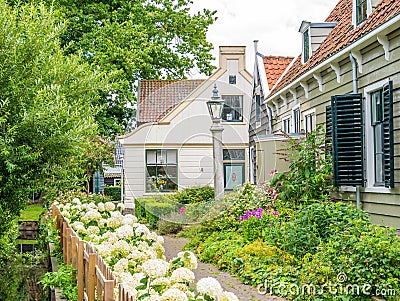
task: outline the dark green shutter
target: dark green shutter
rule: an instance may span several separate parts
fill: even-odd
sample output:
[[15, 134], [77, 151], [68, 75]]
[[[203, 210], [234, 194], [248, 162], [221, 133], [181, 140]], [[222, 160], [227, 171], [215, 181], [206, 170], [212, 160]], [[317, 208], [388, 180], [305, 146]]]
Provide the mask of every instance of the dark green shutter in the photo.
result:
[[394, 149], [393, 110], [393, 82], [391, 81], [383, 87], [383, 102], [384, 110], [383, 127], [384, 135], [383, 133], [384, 165], [384, 179], [385, 187], [394, 187]]
[[333, 170], [334, 186], [363, 186], [364, 182], [364, 167], [363, 144], [363, 131], [362, 94], [348, 94], [346, 95], [331, 96], [332, 124], [332, 138], [333, 160]]

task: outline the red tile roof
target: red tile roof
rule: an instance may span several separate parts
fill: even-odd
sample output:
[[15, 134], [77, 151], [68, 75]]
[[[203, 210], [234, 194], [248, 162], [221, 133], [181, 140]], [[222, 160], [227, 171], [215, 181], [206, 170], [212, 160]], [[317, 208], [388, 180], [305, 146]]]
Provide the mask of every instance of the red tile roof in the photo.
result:
[[145, 123], [158, 121], [189, 95], [192, 91], [198, 87], [204, 80], [140, 80], [139, 85], [138, 105], [137, 114], [137, 121], [138, 125]]
[[293, 57], [277, 56], [264, 56], [263, 61], [267, 79], [268, 83], [268, 88], [271, 89], [282, 75], [288, 66], [292, 61], [294, 59]]
[[312, 55], [306, 64], [302, 65], [301, 56], [299, 56], [287, 72], [278, 83], [276, 87], [271, 91], [270, 95], [274, 94], [292, 82], [298, 77], [317, 65], [364, 36], [370, 32], [391, 19], [400, 13], [400, 0], [382, 0], [363, 23], [353, 29], [352, 23], [352, 0], [340, 0], [325, 22], [337, 22], [337, 24], [317, 50]]

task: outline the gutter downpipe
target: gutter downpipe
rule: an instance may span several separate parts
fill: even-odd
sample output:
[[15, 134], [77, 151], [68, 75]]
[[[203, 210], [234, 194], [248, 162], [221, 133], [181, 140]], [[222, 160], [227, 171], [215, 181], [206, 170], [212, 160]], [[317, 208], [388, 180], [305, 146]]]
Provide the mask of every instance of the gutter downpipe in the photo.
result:
[[272, 134], [272, 110], [268, 104], [267, 104], [266, 108], [267, 107], [268, 120], [268, 124], [269, 134]]
[[[352, 73], [353, 93], [356, 94], [358, 93], [358, 84], [357, 67], [357, 63], [355, 59], [351, 53], [350, 54], [350, 59], [352, 66]], [[357, 185], [356, 188], [356, 203], [357, 209], [361, 209], [361, 200], [360, 185]]]

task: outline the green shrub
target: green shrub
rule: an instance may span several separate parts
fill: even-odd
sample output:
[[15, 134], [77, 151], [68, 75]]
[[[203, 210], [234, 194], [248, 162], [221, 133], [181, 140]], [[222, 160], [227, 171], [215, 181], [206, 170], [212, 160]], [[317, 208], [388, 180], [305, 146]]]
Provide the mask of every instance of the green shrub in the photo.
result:
[[320, 244], [329, 240], [334, 236], [340, 236], [345, 230], [350, 229], [357, 223], [363, 223], [366, 225], [370, 224], [366, 214], [360, 210], [356, 209], [351, 203], [333, 202], [316, 202], [303, 208], [299, 208], [294, 216], [286, 220], [281, 218], [278, 223], [272, 223], [270, 227], [263, 227], [263, 236], [264, 240], [300, 258], [307, 253], [315, 253]]
[[291, 138], [289, 135], [283, 134], [284, 138], [283, 140], [287, 145], [286, 149], [279, 150], [283, 160], [290, 162], [289, 171], [277, 173], [270, 182], [272, 187], [276, 189], [278, 198], [291, 203], [295, 206], [299, 204], [307, 204], [314, 200], [327, 200], [330, 192], [333, 188], [332, 183], [332, 162], [331, 153], [327, 151], [327, 147], [325, 144], [326, 139], [323, 127], [319, 126], [314, 132], [308, 133], [305, 138]]
[[159, 219], [157, 224], [158, 234], [161, 235], [171, 234], [175, 234], [179, 233], [182, 229], [182, 224], [178, 223], [176, 223], [163, 219]]
[[121, 187], [119, 186], [105, 186], [104, 189], [104, 195], [107, 196], [111, 197], [111, 201], [115, 201], [116, 202], [121, 200]]
[[213, 187], [206, 185], [208, 186], [195, 186], [183, 189], [183, 190], [177, 192], [173, 195], [170, 196], [171, 199], [178, 203], [185, 204], [198, 203], [202, 202], [206, 202], [214, 200], [214, 191]]
[[169, 200], [165, 198], [139, 198], [135, 200], [135, 214], [138, 218], [138, 219], [142, 221], [146, 221], [151, 229], [157, 229], [157, 224], [160, 218], [161, 217], [170, 214], [175, 211], [179, 211], [174, 203]]

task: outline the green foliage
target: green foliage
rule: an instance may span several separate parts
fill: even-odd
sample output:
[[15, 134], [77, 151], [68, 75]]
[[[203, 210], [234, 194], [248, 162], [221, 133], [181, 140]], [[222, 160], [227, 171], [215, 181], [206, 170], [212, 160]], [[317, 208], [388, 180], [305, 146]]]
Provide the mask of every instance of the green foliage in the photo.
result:
[[19, 219], [19, 221], [39, 221], [40, 216], [42, 215], [45, 209], [44, 208], [42, 205], [38, 205], [34, 204], [35, 205], [29, 205], [21, 211]]
[[282, 173], [277, 173], [271, 181], [271, 186], [277, 190], [279, 199], [287, 201], [294, 205], [308, 203], [313, 200], [326, 200], [329, 196], [329, 192], [333, 189], [332, 182], [332, 160], [330, 152], [326, 150], [324, 129], [320, 126], [315, 131], [310, 133], [304, 138], [293, 138], [287, 135], [284, 135], [287, 148], [279, 151], [284, 160], [290, 162], [289, 171]]
[[[187, 247], [197, 251], [198, 257], [238, 276], [244, 282], [255, 286], [267, 282], [275, 287], [282, 285], [287, 288], [293, 286], [302, 288], [302, 286], [312, 284], [318, 288], [327, 287], [331, 284], [344, 287], [354, 285], [369, 285], [371, 296], [383, 291], [400, 294], [400, 240], [393, 230], [371, 224], [365, 213], [355, 208], [350, 203], [332, 202], [314, 202], [309, 206], [301, 206], [295, 211], [288, 211], [284, 214], [270, 214], [257, 214], [257, 210], [243, 210], [237, 229], [211, 230], [205, 224], [183, 232], [191, 240]], [[327, 288], [322, 295], [298, 294], [283, 290], [281, 295], [293, 300], [369, 300], [370, 296], [362, 292], [358, 295], [349, 295], [344, 291], [331, 294]], [[346, 280], [340, 283], [337, 276], [341, 273], [346, 275]], [[274, 204], [279, 207], [279, 200]]]
[[120, 201], [121, 199], [121, 187], [119, 186], [105, 186], [104, 189], [104, 195], [107, 196], [111, 197], [111, 201]]
[[161, 235], [171, 234], [175, 234], [179, 233], [182, 229], [182, 224], [169, 221], [164, 219], [160, 219], [157, 224], [158, 234]]
[[303, 208], [299, 208], [294, 216], [286, 220], [282, 220], [278, 223], [272, 223], [270, 227], [264, 227], [263, 236], [265, 241], [277, 246], [282, 249], [300, 258], [309, 253], [314, 254], [321, 245], [329, 240], [333, 237], [340, 237], [345, 230], [353, 228], [356, 223], [359, 226], [363, 225], [365, 226], [370, 224], [365, 213], [355, 208], [350, 203], [318, 202]]
[[168, 197], [178, 203], [185, 204], [190, 204], [195, 203], [206, 202], [214, 200], [214, 191], [213, 187], [207, 185], [205, 186], [195, 186], [183, 189]]
[[85, 151], [92, 142], [97, 132], [94, 116], [96, 112], [93, 105], [98, 99], [98, 91], [106, 89], [107, 83], [105, 75], [93, 70], [76, 55], [65, 56], [60, 48], [59, 37], [65, 26], [56, 20], [55, 12], [40, 5], [35, 6], [32, 4], [10, 7], [4, 0], [0, 0], [0, 9], [2, 13], [0, 17], [0, 67], [2, 71], [0, 75], [0, 127], [0, 236], [4, 233], [15, 216], [17, 216], [33, 192], [40, 191], [49, 195], [52, 189], [67, 189], [78, 186], [85, 177], [85, 165], [87, 161]]
[[54, 272], [47, 272], [43, 277], [40, 282], [45, 288], [49, 288], [56, 287], [60, 288], [62, 291], [62, 295], [68, 300], [78, 300], [78, 291], [77, 284], [74, 278], [73, 274], [76, 273], [76, 269], [74, 269], [69, 265], [59, 265], [58, 271]]
[[151, 229], [157, 229], [157, 224], [161, 216], [172, 214], [170, 213], [178, 210], [174, 204], [169, 200], [165, 198], [139, 198], [135, 200], [135, 214], [139, 221], [146, 221]]
[[37, 286], [37, 294], [33, 297], [28, 287], [36, 284], [41, 276], [45, 273], [46, 269], [45, 263], [46, 253], [39, 250], [36, 250], [34, 254], [29, 253], [25, 254], [20, 253], [16, 247], [16, 238], [18, 235], [18, 227], [16, 222], [14, 222], [9, 230], [0, 237], [0, 269], [2, 273], [0, 284], [0, 300], [15, 300], [19, 301], [38, 300], [46, 300], [45, 292], [41, 291], [39, 286]]
[[206, 215], [205, 221], [203, 224], [204, 228], [211, 232], [214, 231], [230, 230], [234, 231], [240, 228], [240, 224], [239, 216], [243, 214], [247, 211], [256, 208], [262, 208], [266, 210], [270, 210], [274, 209], [275, 205], [274, 201], [271, 200], [266, 193], [263, 186], [255, 186], [248, 183], [246, 183], [237, 190], [227, 195], [223, 201], [217, 205], [218, 207], [213, 211], [209, 213], [209, 219]]
[[[214, 13], [205, 9], [201, 12], [195, 13], [189, 12], [191, 1], [187, 0], [168, 0], [164, 1], [152, 0], [146, 2], [121, 0], [112, 2], [106, 1], [87, 1], [47, 0], [46, 4], [59, 10], [59, 21], [66, 22], [67, 29], [62, 36], [62, 46], [66, 54], [80, 54], [89, 63], [110, 76], [112, 84], [106, 92], [99, 90], [99, 98], [96, 106], [99, 110], [96, 116], [103, 134], [118, 133], [125, 130], [134, 117], [134, 112], [131, 105], [136, 101], [133, 92], [134, 83], [141, 79], [181, 79], [186, 77], [190, 70], [194, 67], [198, 68], [201, 72], [209, 75], [215, 67], [211, 65], [212, 55], [209, 53], [213, 46], [205, 39], [208, 28], [215, 20]], [[110, 94], [114, 95], [110, 102]]]

